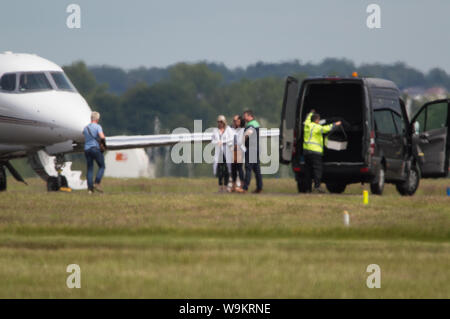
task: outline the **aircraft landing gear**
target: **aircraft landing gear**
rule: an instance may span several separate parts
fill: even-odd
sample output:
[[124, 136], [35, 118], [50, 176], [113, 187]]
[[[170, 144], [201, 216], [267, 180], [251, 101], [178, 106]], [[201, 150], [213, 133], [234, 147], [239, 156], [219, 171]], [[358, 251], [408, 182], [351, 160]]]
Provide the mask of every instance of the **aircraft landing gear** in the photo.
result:
[[7, 178], [5, 169], [4, 165], [0, 164], [0, 192], [2, 191], [6, 191], [7, 187]]
[[6, 191], [7, 187], [7, 177], [5, 168], [7, 168], [11, 174], [17, 181], [22, 182], [26, 185], [27, 185], [26, 181], [23, 178], [19, 173], [12, 165], [9, 161], [1, 161], [0, 164], [0, 192], [2, 191]]
[[54, 191], [58, 191], [62, 188], [68, 188], [68, 185], [66, 177], [60, 175], [56, 177], [52, 176], [50, 176], [47, 181], [47, 189], [49, 192]]
[[65, 176], [61, 175], [62, 170], [62, 166], [63, 168], [65, 162], [64, 155], [57, 155], [55, 159], [55, 171], [56, 169], [58, 175], [56, 177], [54, 176], [49, 176], [47, 179], [47, 189], [49, 192], [69, 189], [67, 180]]

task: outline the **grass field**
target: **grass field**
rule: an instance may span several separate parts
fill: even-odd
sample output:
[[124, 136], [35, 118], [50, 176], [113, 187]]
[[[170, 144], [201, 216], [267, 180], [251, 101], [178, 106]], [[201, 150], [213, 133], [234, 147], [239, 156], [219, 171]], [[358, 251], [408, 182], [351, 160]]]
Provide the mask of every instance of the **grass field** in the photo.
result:
[[[104, 179], [105, 194], [88, 195], [85, 191], [46, 193], [43, 181], [31, 178], [27, 187], [9, 179], [9, 190], [0, 194], [0, 298], [299, 298], [450, 298], [450, 199], [445, 192], [450, 180], [422, 180], [418, 193], [412, 197], [400, 197], [392, 186], [388, 186], [383, 196], [370, 196], [369, 206], [362, 205], [362, 185], [353, 185], [342, 195], [296, 195], [294, 181], [290, 179], [266, 179], [264, 195], [217, 194], [215, 179], [168, 179], [130, 180]], [[67, 265], [74, 263], [81, 266], [81, 289], [66, 288]], [[378, 264], [381, 268], [381, 289], [369, 289], [366, 285], [368, 264]], [[350, 212], [350, 227], [343, 226], [343, 210]]]

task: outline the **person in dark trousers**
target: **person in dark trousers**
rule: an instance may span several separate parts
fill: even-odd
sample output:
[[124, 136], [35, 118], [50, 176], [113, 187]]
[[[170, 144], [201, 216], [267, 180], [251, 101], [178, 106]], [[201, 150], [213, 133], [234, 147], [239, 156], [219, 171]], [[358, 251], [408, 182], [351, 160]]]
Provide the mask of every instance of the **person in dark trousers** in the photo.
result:
[[233, 130], [227, 124], [225, 116], [219, 115], [217, 119], [217, 128], [214, 129], [212, 136], [212, 144], [215, 145], [215, 150], [213, 168], [214, 175], [218, 177], [219, 188], [219, 192], [231, 192], [232, 184], [230, 178], [231, 172], [232, 154]]
[[247, 192], [250, 184], [252, 171], [254, 172], [256, 181], [256, 190], [252, 193], [261, 193], [263, 188], [262, 176], [261, 174], [259, 152], [260, 152], [259, 139], [259, 131], [260, 125], [255, 119], [252, 110], [248, 110], [244, 112], [243, 117], [246, 123], [244, 131], [245, 149], [245, 180], [243, 188], [243, 192]]
[[312, 177], [314, 181], [314, 187], [313, 192], [318, 193], [322, 193], [326, 192], [320, 187], [322, 177], [323, 167], [322, 161], [323, 155], [323, 135], [329, 133], [333, 127], [341, 125], [340, 121], [333, 124], [324, 125], [320, 125], [320, 116], [313, 108], [308, 115], [304, 123], [304, 134], [303, 153], [305, 161], [308, 184], [310, 186]]
[[[103, 153], [101, 152], [100, 143], [104, 143], [105, 137], [102, 127], [98, 123], [100, 119], [100, 114], [97, 112], [92, 112], [91, 117], [91, 123], [86, 126], [83, 131], [83, 134], [85, 138], [84, 150], [87, 163], [87, 177], [88, 191], [90, 195], [95, 190], [99, 192], [104, 192], [100, 184], [104, 173], [105, 167], [105, 163]], [[94, 183], [93, 182], [94, 164], [94, 160], [96, 162], [99, 168]]]
[[232, 180], [233, 184], [232, 191], [240, 193], [242, 192], [242, 185], [244, 182], [243, 159], [243, 146], [244, 122], [243, 118], [239, 115], [235, 115], [233, 118], [233, 129], [234, 133], [233, 142], [233, 148], [232, 171]]

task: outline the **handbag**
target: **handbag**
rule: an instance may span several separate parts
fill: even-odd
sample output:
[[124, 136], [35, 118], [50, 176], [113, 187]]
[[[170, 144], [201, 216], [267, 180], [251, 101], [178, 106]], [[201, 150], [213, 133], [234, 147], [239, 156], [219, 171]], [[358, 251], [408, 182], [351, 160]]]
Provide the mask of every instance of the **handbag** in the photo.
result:
[[234, 138], [233, 149], [233, 163], [238, 164], [238, 163], [242, 163], [242, 151], [239, 147], [237, 143], [237, 137], [235, 134]]
[[86, 126], [87, 129], [90, 136], [94, 138], [98, 143], [100, 148], [100, 150], [102, 153], [106, 151], [107, 150], [106, 141], [105, 139], [101, 139], [101, 138], [98, 139], [93, 136], [89, 128], [89, 126]]
[[236, 145], [234, 145], [233, 158], [233, 163], [242, 163], [243, 156], [242, 155], [242, 150]]

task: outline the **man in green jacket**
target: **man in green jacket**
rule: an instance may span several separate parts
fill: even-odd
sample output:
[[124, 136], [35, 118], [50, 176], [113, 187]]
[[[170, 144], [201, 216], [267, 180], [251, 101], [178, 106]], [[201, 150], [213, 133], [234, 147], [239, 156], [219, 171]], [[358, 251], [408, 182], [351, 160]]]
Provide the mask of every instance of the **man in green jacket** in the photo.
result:
[[332, 124], [324, 125], [319, 124], [320, 120], [320, 116], [313, 108], [308, 115], [304, 123], [304, 133], [303, 154], [305, 158], [305, 164], [306, 164], [308, 180], [311, 181], [312, 176], [314, 180], [314, 188], [313, 192], [318, 193], [325, 193], [320, 187], [323, 168], [322, 162], [323, 154], [323, 135], [329, 133], [335, 125], [336, 126], [341, 125], [341, 121]]
[[245, 152], [245, 176], [243, 189], [244, 193], [247, 192], [250, 184], [252, 171], [254, 172], [256, 181], [256, 188], [253, 193], [257, 194], [262, 192], [263, 186], [260, 164], [260, 158], [259, 131], [260, 127], [259, 123], [255, 119], [252, 110], [246, 110], [243, 115], [243, 117], [246, 123], [244, 131], [244, 139], [246, 151]]

